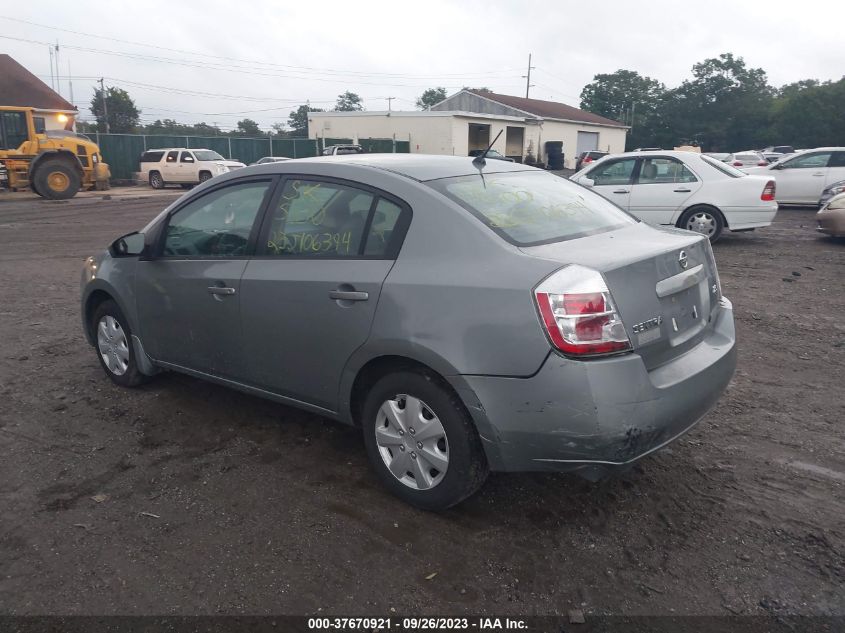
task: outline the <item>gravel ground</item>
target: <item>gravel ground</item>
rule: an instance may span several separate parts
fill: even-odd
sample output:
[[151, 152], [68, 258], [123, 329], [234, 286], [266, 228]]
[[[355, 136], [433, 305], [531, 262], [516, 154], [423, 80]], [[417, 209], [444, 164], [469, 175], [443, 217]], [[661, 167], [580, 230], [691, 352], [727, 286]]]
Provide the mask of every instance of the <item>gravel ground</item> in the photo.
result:
[[565, 614], [572, 608], [591, 614], [845, 614], [845, 376], [845, 243], [817, 237], [811, 210], [783, 210], [768, 230], [726, 236], [715, 248], [726, 295], [734, 301], [739, 339], [739, 368], [724, 398], [693, 432], [621, 477], [593, 484], [568, 475], [494, 474], [480, 494], [440, 516], [413, 510], [384, 492], [369, 468], [360, 436], [353, 428], [180, 375], [164, 375], [139, 390], [120, 390], [107, 380], [82, 335], [78, 314], [78, 278], [83, 258], [152, 218], [177, 192], [140, 196], [115, 193], [110, 201], [94, 195], [56, 204], [25, 196], [0, 195], [0, 397], [0, 614], [389, 614], [391, 608], [405, 614]]

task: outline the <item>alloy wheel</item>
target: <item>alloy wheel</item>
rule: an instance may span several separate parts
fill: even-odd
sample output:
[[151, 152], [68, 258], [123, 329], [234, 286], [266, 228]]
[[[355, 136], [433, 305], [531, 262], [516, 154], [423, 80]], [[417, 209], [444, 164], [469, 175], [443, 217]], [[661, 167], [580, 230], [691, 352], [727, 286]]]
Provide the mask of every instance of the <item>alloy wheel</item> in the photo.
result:
[[711, 213], [704, 211], [700, 211], [690, 216], [686, 223], [685, 229], [696, 232], [711, 237], [716, 233], [717, 227], [717, 223], [716, 219]]

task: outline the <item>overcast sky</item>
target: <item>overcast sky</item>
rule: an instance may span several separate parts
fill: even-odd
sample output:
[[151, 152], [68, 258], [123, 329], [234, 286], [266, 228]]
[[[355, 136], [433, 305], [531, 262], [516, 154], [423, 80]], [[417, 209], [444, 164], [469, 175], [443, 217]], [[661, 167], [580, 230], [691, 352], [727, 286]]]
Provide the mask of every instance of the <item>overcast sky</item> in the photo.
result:
[[291, 108], [308, 100], [317, 107], [331, 108], [338, 94], [348, 89], [362, 96], [367, 110], [387, 110], [386, 97], [394, 96], [393, 109], [414, 109], [414, 101], [426, 87], [445, 86], [450, 94], [463, 86], [486, 86], [499, 93], [524, 95], [528, 53], [533, 53], [531, 97], [578, 105], [581, 88], [596, 74], [626, 68], [657, 79], [672, 87], [689, 77], [692, 64], [727, 51], [743, 57], [750, 66], [763, 68], [774, 86], [803, 79], [837, 80], [845, 74], [845, 44], [841, 32], [845, 3], [778, 1], [639, 2], [462, 1], [370, 2], [363, 0], [323, 0], [310, 2], [145, 0], [142, 4], [78, 0], [71, 2], [17, 3], [0, 17], [0, 47], [50, 85], [50, 58], [46, 42], [60, 43], [61, 94], [69, 99], [68, 62], [73, 76], [73, 99], [86, 119], [95, 79], [104, 75], [107, 84], [126, 88], [142, 112], [142, 123], [168, 117], [183, 122], [215, 122], [226, 130], [244, 116], [257, 120], [265, 129], [286, 118]]

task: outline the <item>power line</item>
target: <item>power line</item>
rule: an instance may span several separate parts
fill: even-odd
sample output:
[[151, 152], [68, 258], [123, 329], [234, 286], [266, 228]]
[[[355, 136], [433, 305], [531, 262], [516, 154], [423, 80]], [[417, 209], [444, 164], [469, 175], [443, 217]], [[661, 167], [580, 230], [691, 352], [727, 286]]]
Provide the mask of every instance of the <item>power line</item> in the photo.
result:
[[489, 71], [484, 71], [460, 73], [443, 73], [436, 75], [418, 75], [406, 73], [389, 73], [377, 71], [355, 71], [339, 69], [289, 65], [250, 59], [246, 59], [217, 55], [195, 51], [189, 51], [156, 45], [89, 33], [37, 23], [26, 20], [4, 16], [0, 16], [0, 19], [12, 21], [38, 27], [94, 38], [182, 54], [192, 55], [233, 62], [251, 64], [259, 64], [272, 67], [304, 71], [318, 71], [324, 74], [355, 75], [423, 79], [427, 78], [434, 79], [441, 77], [489, 77], [489, 75], [515, 72], [518, 69], [500, 69]]

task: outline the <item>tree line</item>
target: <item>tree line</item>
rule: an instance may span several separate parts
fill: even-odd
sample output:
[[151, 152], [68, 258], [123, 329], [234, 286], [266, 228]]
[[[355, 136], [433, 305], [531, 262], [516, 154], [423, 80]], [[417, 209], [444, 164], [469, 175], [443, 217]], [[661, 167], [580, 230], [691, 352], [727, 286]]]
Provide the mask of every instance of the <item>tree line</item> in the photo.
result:
[[629, 149], [640, 147], [670, 147], [690, 143], [699, 145], [703, 151], [730, 152], [776, 145], [791, 145], [796, 148], [845, 145], [845, 78], [835, 81], [802, 80], [776, 88], [770, 85], [764, 69], [748, 67], [742, 57], [725, 53], [692, 66], [692, 76], [674, 88], [668, 88], [658, 80], [624, 69], [608, 74], [597, 74], [581, 93], [580, 108], [631, 125], [627, 145]]

